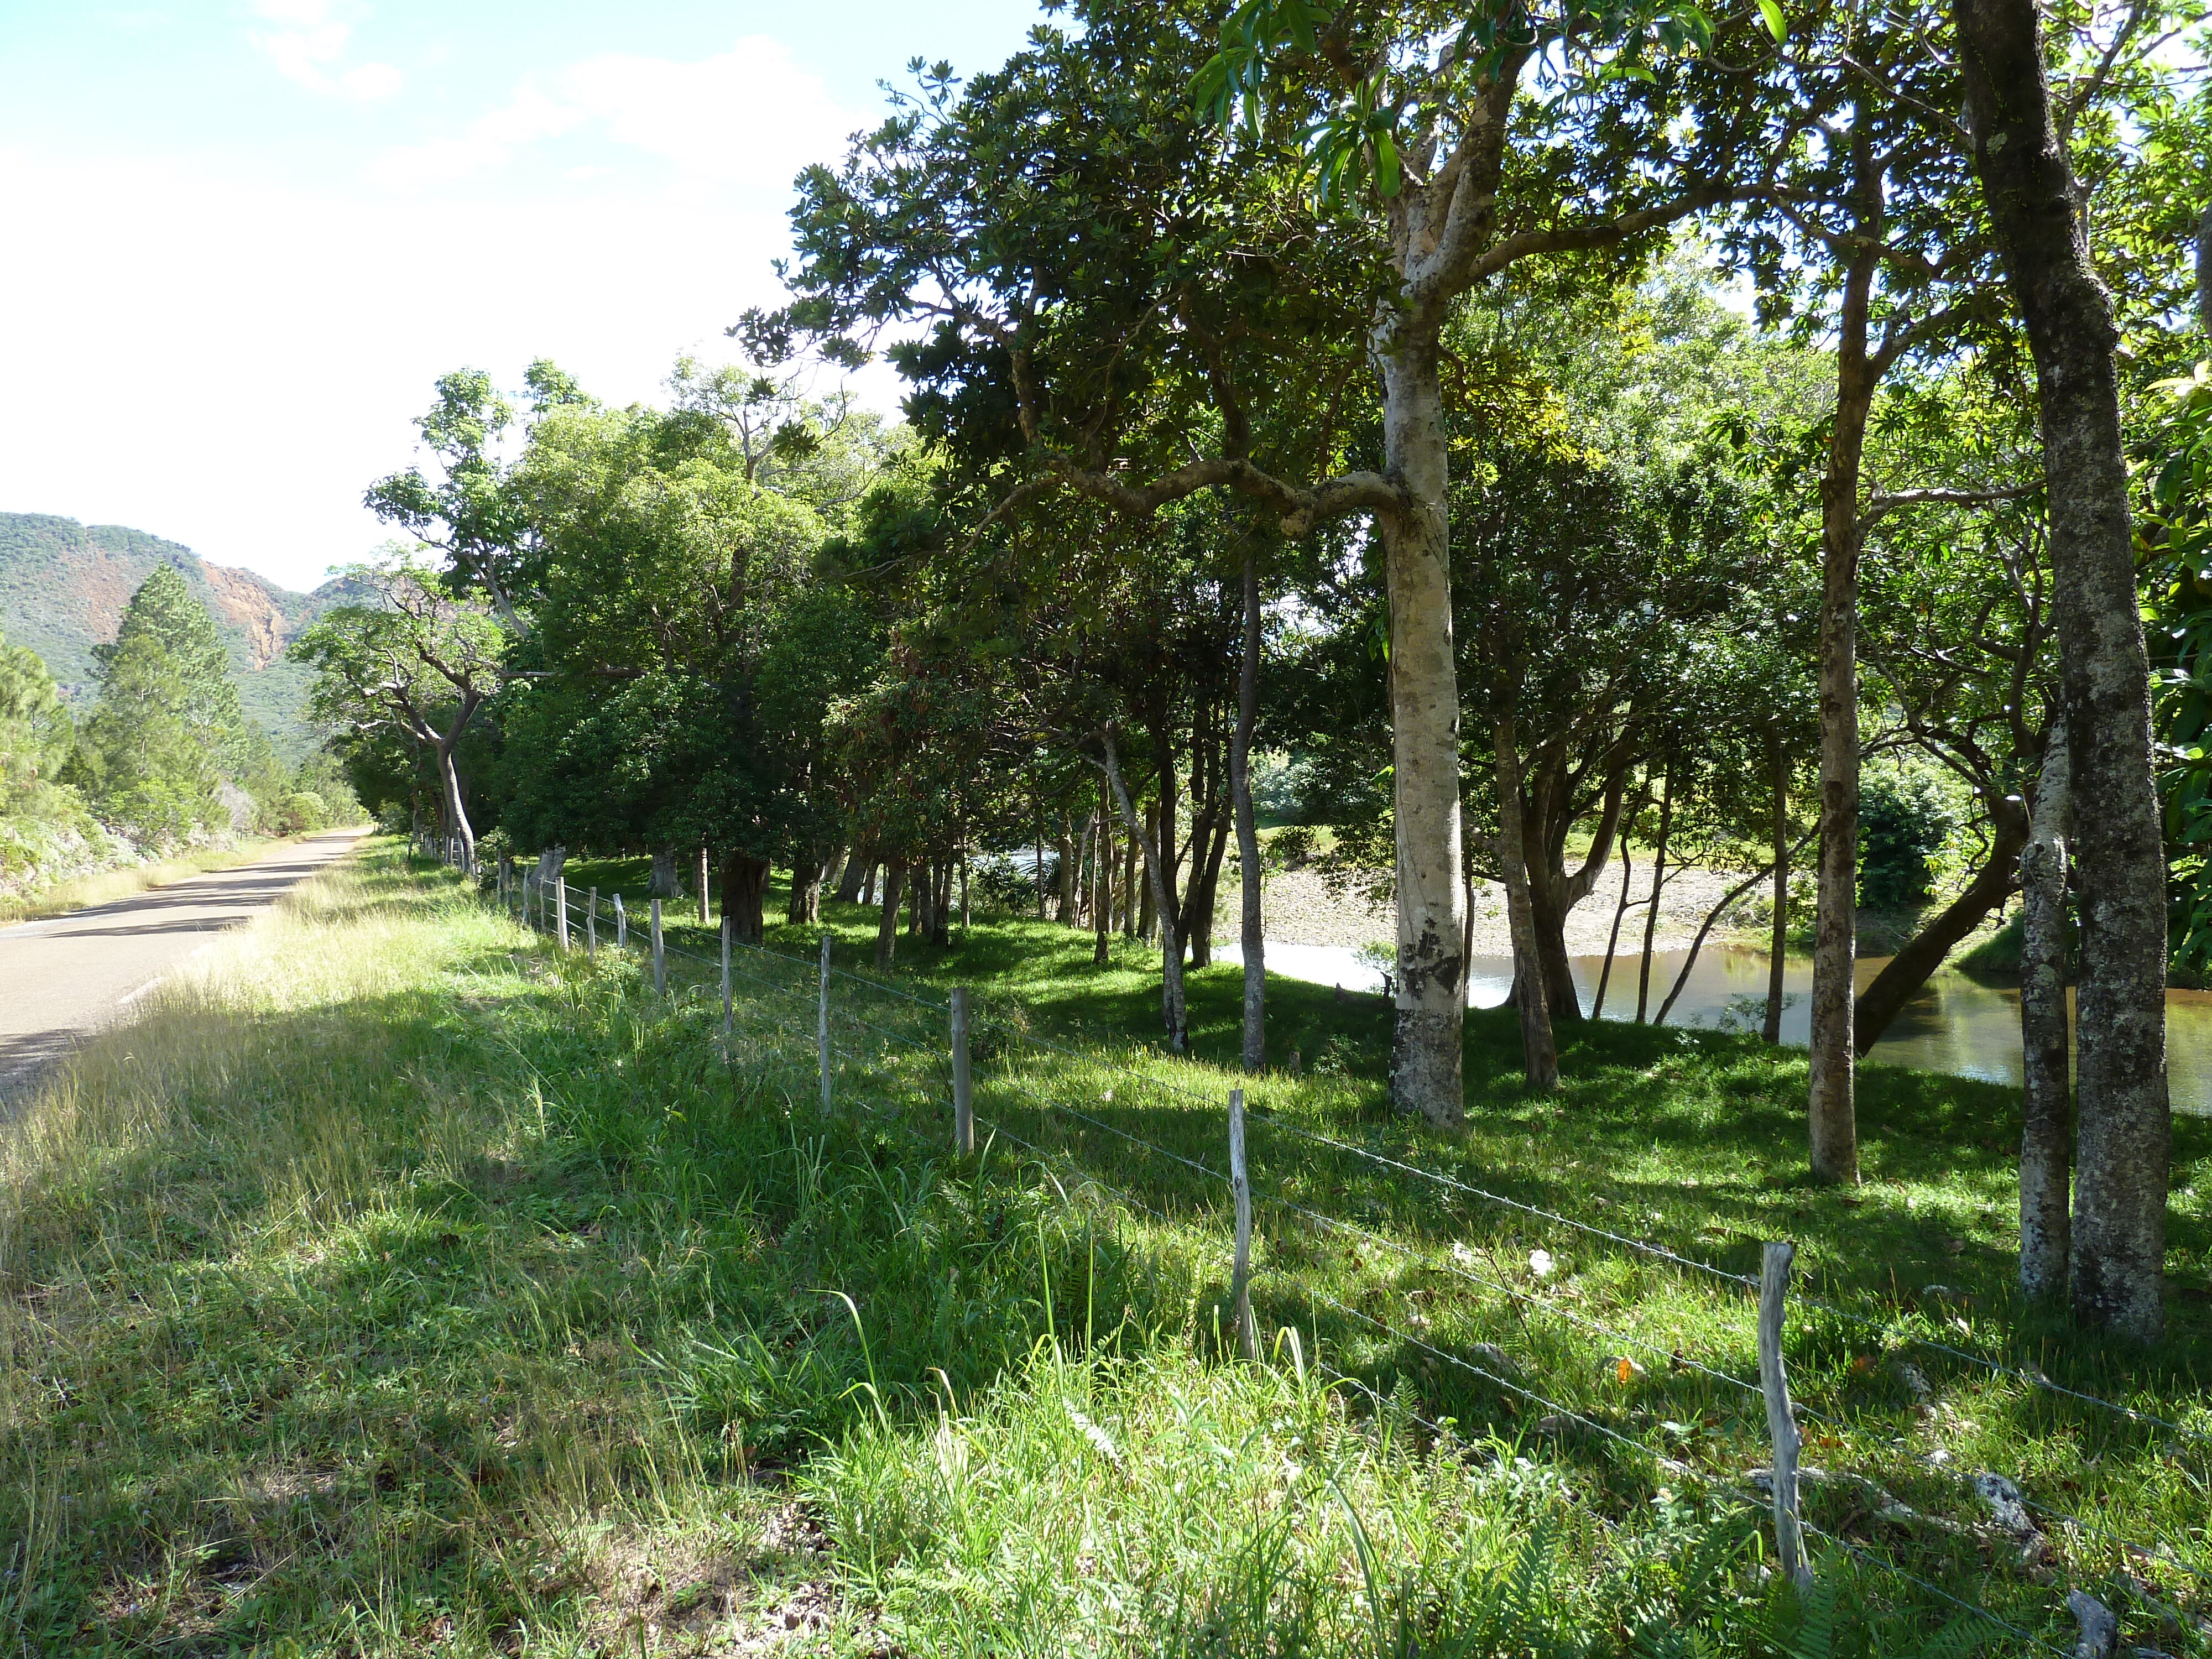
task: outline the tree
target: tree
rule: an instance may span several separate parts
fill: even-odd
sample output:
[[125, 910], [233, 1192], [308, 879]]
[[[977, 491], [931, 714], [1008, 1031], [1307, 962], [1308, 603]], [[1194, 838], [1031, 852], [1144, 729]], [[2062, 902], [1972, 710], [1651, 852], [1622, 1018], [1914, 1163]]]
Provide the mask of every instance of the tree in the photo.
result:
[[2066, 138], [2088, 85], [2063, 108], [2051, 98], [2042, 28], [2033, 0], [1954, 0], [1966, 123], [1974, 162], [2035, 364], [2065, 718], [2074, 797], [2098, 807], [2075, 814], [2074, 870], [2081, 902], [2081, 969], [2077, 1008], [2080, 1136], [2072, 1241], [2072, 1305], [2083, 1322], [2148, 1341], [2162, 1334], [2164, 1256], [2171, 1130], [2165, 1059], [2166, 873], [2151, 762], [2148, 660], [2136, 592], [2110, 295], [2092, 264]]
[[[1250, 497], [1293, 539], [1339, 518], [1370, 521], [1382, 544], [1389, 589], [1399, 947], [1393, 1069], [1395, 1098], [1441, 1123], [1460, 1118], [1463, 999], [1457, 690], [1451, 641], [1442, 330], [1471, 288], [1529, 256], [1580, 249], [1630, 248], [1724, 197], [1737, 136], [1724, 110], [1708, 110], [1682, 162], [1672, 74], [1662, 61], [1562, 96], [1526, 78], [1555, 46], [1580, 64], [1579, 18], [1543, 18], [1530, 37], [1440, 33], [1426, 7], [1335, 18], [1300, 0], [1255, 0], [1238, 9], [1210, 58], [1195, 16], [1176, 7], [1081, 7], [1079, 35], [1041, 29], [1031, 51], [954, 98], [948, 70], [857, 149], [841, 173], [815, 168], [802, 179], [794, 305], [757, 330], [838, 339], [850, 353], [882, 325], [927, 317], [933, 331], [893, 357], [1005, 474], [1001, 511], [1071, 489], [1139, 519], [1203, 489], [1226, 489]], [[1380, 368], [1380, 466], [1340, 465], [1341, 390], [1368, 356]], [[1304, 129], [1337, 133], [1313, 204], [1266, 133]], [[1216, 118], [1251, 117], [1227, 144], [1207, 141], [1183, 112], [1189, 77], [1199, 70], [1199, 97]]]
[[226, 648], [211, 619], [172, 565], [157, 565], [125, 608], [115, 641], [94, 649], [101, 695], [86, 724], [77, 766], [95, 799], [129, 825], [162, 839], [179, 837], [220, 816], [213, 791], [225, 775], [235, 775], [252, 745]]
[[439, 590], [433, 576], [403, 553], [384, 564], [357, 567], [348, 574], [377, 591], [380, 604], [334, 607], [292, 643], [289, 655], [318, 672], [308, 702], [308, 716], [340, 734], [393, 731], [420, 747], [434, 769], [448, 830], [459, 839], [464, 868], [475, 868], [476, 838], [455, 759], [456, 750], [479, 712], [501, 684], [507, 636], [482, 599], [451, 598]]

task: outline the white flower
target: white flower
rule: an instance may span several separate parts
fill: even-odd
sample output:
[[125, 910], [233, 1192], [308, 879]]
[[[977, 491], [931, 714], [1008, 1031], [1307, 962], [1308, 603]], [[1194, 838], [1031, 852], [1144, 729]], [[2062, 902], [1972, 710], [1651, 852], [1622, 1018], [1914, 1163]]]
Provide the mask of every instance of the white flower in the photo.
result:
[[1548, 1277], [1554, 1272], [1556, 1265], [1554, 1259], [1547, 1250], [1538, 1249], [1532, 1251], [1528, 1258], [1529, 1269], [1534, 1275], [1539, 1278]]

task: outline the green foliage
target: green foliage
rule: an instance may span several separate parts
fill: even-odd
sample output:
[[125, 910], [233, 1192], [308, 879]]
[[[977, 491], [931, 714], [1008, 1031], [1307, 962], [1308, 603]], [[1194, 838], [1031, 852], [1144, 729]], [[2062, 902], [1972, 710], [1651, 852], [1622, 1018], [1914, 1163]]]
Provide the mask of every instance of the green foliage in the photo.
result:
[[227, 650], [209, 615], [173, 566], [158, 565], [125, 610], [115, 642], [96, 650], [101, 696], [85, 723], [74, 774], [82, 779], [97, 808], [142, 839], [165, 845], [188, 839], [198, 830], [229, 821], [215, 796], [216, 783], [252, 771], [265, 789], [278, 774], [266, 738], [249, 726], [244, 718]]
[[2174, 974], [2186, 983], [2212, 983], [2212, 363], [2158, 389], [2169, 399], [2152, 428], [2153, 463], [2147, 470], [2146, 509], [2138, 526], [2153, 580], [2149, 637], [2154, 680], [2154, 729], [2160, 744], [2160, 787], [2170, 863], [2170, 951]]
[[1936, 872], [1933, 861], [1956, 827], [1955, 814], [1934, 779], [1920, 770], [1874, 769], [1863, 775], [1860, 789], [1858, 896], [1860, 904], [1878, 908], [1902, 908], [1924, 901], [1933, 894]]

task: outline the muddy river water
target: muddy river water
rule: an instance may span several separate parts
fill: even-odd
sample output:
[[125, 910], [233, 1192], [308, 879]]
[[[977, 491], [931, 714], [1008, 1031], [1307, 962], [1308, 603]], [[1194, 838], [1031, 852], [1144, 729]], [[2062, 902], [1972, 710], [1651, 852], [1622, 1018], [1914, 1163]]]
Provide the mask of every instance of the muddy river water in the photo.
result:
[[[2018, 993], [2014, 988], [1986, 986], [1948, 968], [1935, 975], [1869, 1055], [1868, 1063], [1896, 1065], [2016, 1085], [2022, 1076]], [[1670, 1024], [1757, 1030], [1763, 1018], [1769, 957], [1748, 947], [1708, 945], [1699, 955], [1669, 1018]], [[2169, 1070], [2175, 1109], [2212, 1114], [2212, 993], [2173, 990], [2167, 993]], [[1351, 989], [1380, 990], [1381, 976], [1349, 949], [1269, 942], [1269, 972]], [[1783, 1040], [1801, 1046], [1808, 1041], [1810, 959], [1787, 958]], [[1470, 1006], [1491, 1007], [1504, 1000], [1512, 977], [1510, 957], [1476, 957], [1470, 985]], [[1626, 953], [1615, 959], [1601, 1017], [1632, 1018], [1636, 1012], [1638, 958]], [[1654, 953], [1650, 1006], [1655, 1014], [1680, 971], [1686, 951]], [[1605, 962], [1601, 955], [1572, 959], [1584, 1012], [1590, 1011]], [[1859, 963], [1859, 984], [1869, 982], [1887, 959], [1874, 957]], [[1237, 945], [1217, 945], [1218, 959], [1240, 961]]]

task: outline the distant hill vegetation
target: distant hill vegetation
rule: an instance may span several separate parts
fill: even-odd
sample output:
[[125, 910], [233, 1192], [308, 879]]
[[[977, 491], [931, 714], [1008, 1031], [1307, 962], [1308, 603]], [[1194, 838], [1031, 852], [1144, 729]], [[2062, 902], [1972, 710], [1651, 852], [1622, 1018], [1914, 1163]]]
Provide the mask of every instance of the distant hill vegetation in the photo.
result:
[[313, 745], [316, 736], [300, 719], [313, 672], [285, 659], [284, 650], [299, 632], [348, 595], [348, 583], [333, 580], [309, 593], [293, 592], [248, 571], [208, 563], [186, 547], [133, 529], [88, 525], [53, 515], [0, 513], [0, 635], [39, 653], [75, 708], [86, 708], [97, 693], [93, 647], [113, 641], [124, 608], [158, 563], [173, 564], [213, 617], [233, 657], [245, 714], [268, 732], [281, 754], [294, 761]]

